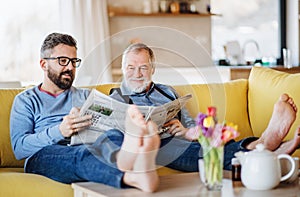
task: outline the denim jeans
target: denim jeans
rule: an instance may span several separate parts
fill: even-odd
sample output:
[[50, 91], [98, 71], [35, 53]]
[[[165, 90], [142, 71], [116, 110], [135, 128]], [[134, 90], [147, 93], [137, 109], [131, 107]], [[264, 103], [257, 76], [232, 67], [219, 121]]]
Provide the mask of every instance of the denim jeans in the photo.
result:
[[[97, 182], [120, 188], [124, 186], [122, 179], [124, 173], [118, 170], [116, 164], [116, 155], [123, 141], [124, 134], [117, 130], [110, 130], [103, 133], [94, 144], [90, 145], [69, 146], [59, 145], [52, 145], [45, 147], [29, 158], [26, 164], [25, 169], [26, 172], [39, 174], [60, 182], [69, 183], [83, 181], [90, 181]], [[202, 157], [201, 150], [201, 145], [197, 142], [192, 142], [176, 137], [169, 137], [161, 140], [160, 150], [158, 152], [156, 163], [159, 165], [170, 167], [170, 168], [182, 171], [194, 172], [198, 171], [198, 159]], [[234, 153], [238, 151], [247, 151], [243, 147], [243, 143], [255, 140], [255, 138], [245, 138], [247, 139], [237, 142], [232, 140], [225, 145], [224, 152], [224, 169], [231, 169], [231, 160], [234, 156]]]
[[91, 145], [65, 146], [66, 145], [50, 145], [45, 147], [29, 158], [25, 167], [25, 172], [39, 174], [63, 183], [67, 183], [87, 181], [91, 181], [106, 184], [115, 187], [120, 188], [124, 186], [122, 180], [124, 173], [117, 169], [115, 155], [122, 143], [123, 139], [123, 134], [117, 130], [110, 130], [99, 137], [95, 143]]
[[[157, 158], [156, 162], [160, 165], [169, 167], [177, 170], [189, 172], [194, 172], [198, 171], [198, 161], [202, 156], [202, 152], [201, 145], [196, 141], [191, 142], [181, 138], [175, 137], [169, 137], [161, 140], [161, 146]], [[249, 137], [237, 142], [233, 140], [227, 142], [224, 148], [224, 166], [223, 164], [224, 169], [229, 170], [231, 169], [231, 160], [236, 152], [241, 151], [249, 151], [244, 148], [244, 144], [248, 143], [256, 139], [256, 138]]]

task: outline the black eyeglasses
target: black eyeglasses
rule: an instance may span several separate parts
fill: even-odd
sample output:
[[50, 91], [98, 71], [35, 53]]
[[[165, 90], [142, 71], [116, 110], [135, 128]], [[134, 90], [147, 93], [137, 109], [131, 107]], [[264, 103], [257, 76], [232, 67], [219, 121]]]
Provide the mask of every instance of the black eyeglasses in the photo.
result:
[[76, 58], [71, 58], [63, 56], [59, 56], [61, 57], [52, 57], [44, 58], [42, 59], [49, 60], [56, 60], [57, 58], [59, 65], [63, 66], [67, 66], [70, 62], [70, 61], [72, 62], [72, 66], [75, 68], [78, 68], [80, 66], [81, 60], [82, 59]]

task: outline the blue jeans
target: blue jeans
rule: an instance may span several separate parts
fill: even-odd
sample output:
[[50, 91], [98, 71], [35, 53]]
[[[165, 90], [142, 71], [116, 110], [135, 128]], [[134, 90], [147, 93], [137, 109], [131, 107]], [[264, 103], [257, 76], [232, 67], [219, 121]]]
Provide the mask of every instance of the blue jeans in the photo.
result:
[[119, 188], [124, 187], [122, 180], [124, 173], [117, 169], [115, 155], [120, 148], [123, 140], [123, 134], [117, 130], [110, 130], [99, 137], [95, 143], [91, 145], [68, 146], [62, 145], [52, 145], [46, 146], [28, 159], [25, 168], [25, 172], [39, 174], [63, 183], [67, 183], [87, 181], [91, 181], [105, 184]]
[[[201, 145], [195, 141], [191, 142], [181, 138], [173, 137], [169, 137], [161, 139], [161, 146], [157, 158], [157, 164], [181, 171], [194, 172], [198, 171], [198, 161], [202, 156], [202, 152]], [[244, 145], [257, 139], [258, 138], [249, 137], [237, 142], [233, 140], [227, 142], [224, 148], [224, 160], [223, 167], [227, 170], [231, 170], [231, 160], [236, 152], [241, 151], [249, 151], [243, 147]]]
[[[26, 164], [25, 169], [26, 172], [39, 174], [60, 182], [67, 183], [87, 181], [97, 182], [120, 188], [125, 186], [122, 181], [124, 173], [117, 169], [116, 162], [116, 153], [118, 152], [123, 141], [123, 133], [117, 130], [110, 130], [103, 133], [94, 144], [90, 145], [69, 146], [59, 145], [52, 145], [45, 147], [29, 158]], [[169, 137], [161, 140], [161, 147], [158, 153], [156, 162], [159, 165], [165, 166], [182, 171], [194, 172], [198, 171], [198, 159], [202, 157], [200, 144], [197, 142], [192, 142], [176, 137]], [[224, 169], [231, 169], [231, 160], [234, 156], [234, 153], [238, 151], [246, 151], [243, 147], [243, 143], [247, 143], [254, 140], [256, 138], [245, 138], [247, 139], [237, 142], [232, 140], [225, 145], [224, 152]]]

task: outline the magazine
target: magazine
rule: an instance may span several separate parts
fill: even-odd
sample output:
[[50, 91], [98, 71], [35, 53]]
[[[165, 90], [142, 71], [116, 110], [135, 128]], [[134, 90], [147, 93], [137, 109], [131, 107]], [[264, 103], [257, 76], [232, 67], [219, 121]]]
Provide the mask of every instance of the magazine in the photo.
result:
[[[129, 104], [123, 103], [112, 98], [100, 92], [95, 89], [93, 89], [85, 102], [81, 108], [80, 115], [92, 114], [92, 125], [88, 129], [79, 132], [72, 136], [71, 139], [70, 145], [75, 145], [85, 143], [92, 143], [104, 132], [110, 129], [117, 129], [121, 131], [125, 131], [125, 119], [127, 111]], [[162, 126], [175, 117], [181, 109], [192, 96], [193, 95], [189, 94], [175, 100], [160, 106], [137, 106], [140, 111], [144, 116], [146, 121], [150, 120], [156, 123], [159, 129], [159, 133], [163, 132], [167, 129]]]

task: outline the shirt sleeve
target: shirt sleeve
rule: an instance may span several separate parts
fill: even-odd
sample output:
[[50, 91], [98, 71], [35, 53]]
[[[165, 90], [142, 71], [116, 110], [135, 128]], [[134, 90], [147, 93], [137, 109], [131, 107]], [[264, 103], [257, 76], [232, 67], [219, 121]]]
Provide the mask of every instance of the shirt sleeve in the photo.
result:
[[54, 144], [59, 142], [59, 141], [65, 139], [62, 135], [59, 130], [59, 125], [54, 125], [51, 127], [45, 127], [45, 129], [37, 133], [34, 131], [34, 127], [35, 117], [33, 111], [37, 106], [34, 105], [29, 98], [21, 94], [21, 95], [16, 96], [11, 110], [10, 121], [10, 132], [11, 138], [12, 148], [17, 159], [23, 159], [28, 157], [32, 155], [44, 147], [48, 145]]
[[181, 114], [181, 122], [183, 126], [187, 128], [191, 128], [196, 126], [194, 118], [191, 117], [187, 109], [184, 107], [183, 109], [182, 107]]
[[[183, 107], [181, 110], [181, 122], [183, 126], [187, 128], [191, 128], [196, 126], [194, 118], [192, 117], [191, 116], [189, 112], [186, 108], [187, 107]], [[173, 87], [169, 86], [167, 86], [172, 93], [176, 96], [176, 98], [180, 97], [180, 96]]]

